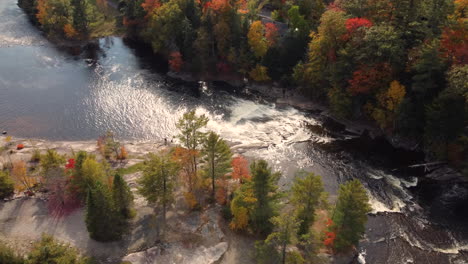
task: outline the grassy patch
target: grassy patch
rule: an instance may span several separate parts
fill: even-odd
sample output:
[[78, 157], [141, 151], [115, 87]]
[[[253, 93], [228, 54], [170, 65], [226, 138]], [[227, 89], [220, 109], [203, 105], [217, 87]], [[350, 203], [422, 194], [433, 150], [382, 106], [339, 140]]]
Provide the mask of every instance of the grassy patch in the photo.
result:
[[116, 170], [116, 172], [122, 175], [130, 174], [138, 172], [143, 170], [144, 168], [144, 162], [140, 162], [126, 168], [120, 168]]

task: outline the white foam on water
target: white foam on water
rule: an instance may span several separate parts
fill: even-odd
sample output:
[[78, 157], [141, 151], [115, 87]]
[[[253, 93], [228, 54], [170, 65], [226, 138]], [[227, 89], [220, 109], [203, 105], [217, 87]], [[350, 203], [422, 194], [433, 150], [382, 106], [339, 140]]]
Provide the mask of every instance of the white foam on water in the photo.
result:
[[393, 204], [392, 208], [391, 208], [382, 202], [380, 201], [368, 191], [369, 202], [372, 208], [372, 209], [371, 213], [375, 214], [380, 212], [401, 213], [402, 209], [407, 205], [402, 201], [398, 197], [392, 196], [392, 200]]
[[363, 250], [359, 252], [358, 259], [357, 259], [360, 264], [366, 264], [366, 260], [365, 258], [366, 254], [366, 250]]
[[405, 231], [400, 231], [400, 236], [412, 246], [420, 249], [426, 251], [439, 252], [439, 253], [456, 255], [460, 253], [460, 251], [468, 251], [468, 244], [462, 244], [455, 240], [453, 240], [453, 246], [447, 248], [443, 248], [436, 246], [424, 241], [423, 244], [418, 240], [412, 236], [408, 235]]

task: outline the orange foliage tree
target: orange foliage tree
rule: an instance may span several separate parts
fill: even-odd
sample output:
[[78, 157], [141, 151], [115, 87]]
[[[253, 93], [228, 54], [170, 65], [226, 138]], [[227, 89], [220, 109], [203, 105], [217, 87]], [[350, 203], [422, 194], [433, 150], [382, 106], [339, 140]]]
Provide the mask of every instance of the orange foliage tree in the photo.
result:
[[177, 162], [180, 166], [181, 168], [182, 174], [185, 178], [189, 192], [191, 192], [196, 183], [196, 176], [195, 172], [193, 168], [192, 161], [194, 157], [198, 157], [199, 153], [199, 152], [195, 150], [191, 150], [184, 148], [180, 147], [176, 147], [173, 152], [172, 155], [172, 159]]
[[37, 5], [37, 12], [36, 17], [38, 20], [40, 24], [45, 24], [46, 19], [48, 15], [47, 12], [48, 7], [47, 6], [47, 1], [45, 0], [38, 0]]
[[251, 179], [250, 171], [248, 165], [248, 161], [242, 156], [238, 156], [234, 158], [233, 157], [231, 164], [233, 169], [232, 173], [232, 177], [233, 179], [237, 179], [242, 183], [247, 179]]
[[161, 4], [159, 0], [145, 0], [141, 5], [148, 15], [152, 13], [154, 9], [160, 8]]
[[78, 35], [78, 33], [75, 29], [71, 24], [66, 24], [63, 29], [64, 32], [67, 38], [72, 39]]
[[128, 158], [128, 153], [125, 147], [123, 146], [121, 146], [119, 155], [116, 157], [120, 160], [124, 160]]

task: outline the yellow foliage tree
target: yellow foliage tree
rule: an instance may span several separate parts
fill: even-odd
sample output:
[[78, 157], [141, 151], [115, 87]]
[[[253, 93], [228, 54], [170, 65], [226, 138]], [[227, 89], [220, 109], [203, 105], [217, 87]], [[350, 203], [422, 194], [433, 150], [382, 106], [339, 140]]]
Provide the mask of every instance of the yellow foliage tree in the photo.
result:
[[251, 182], [248, 182], [243, 185], [236, 191], [235, 196], [231, 203], [231, 211], [233, 218], [229, 225], [231, 229], [239, 231], [247, 229], [249, 223], [250, 215], [253, 210], [254, 205], [257, 200], [254, 195], [252, 186]]
[[260, 58], [264, 56], [266, 53], [268, 48], [268, 44], [266, 39], [264, 35], [265, 35], [265, 30], [263, 25], [261, 21], [256, 21], [251, 24], [248, 34], [248, 42], [251, 48], [255, 55], [255, 56]]
[[256, 67], [249, 72], [250, 77], [254, 80], [258, 82], [262, 82], [269, 81], [270, 79], [270, 78], [267, 71], [268, 71], [267, 67], [257, 64]]
[[385, 107], [388, 111], [392, 112], [396, 111], [403, 100], [406, 93], [405, 87], [398, 82], [398, 81], [395, 80], [390, 83], [390, 86], [388, 90], [379, 99], [381, 106]]
[[26, 163], [23, 161], [14, 161], [12, 167], [11, 176], [15, 182], [15, 188], [19, 191], [23, 191], [25, 190], [32, 191], [32, 187], [38, 182], [36, 178], [27, 176], [27, 170]]
[[406, 94], [406, 90], [404, 86], [399, 83], [399, 82], [395, 80], [390, 83], [390, 87], [387, 90], [380, 93], [377, 96], [378, 105], [367, 104], [365, 107], [368, 112], [372, 117], [379, 125], [383, 129], [393, 129], [394, 125], [395, 117], [399, 107], [403, 100]]

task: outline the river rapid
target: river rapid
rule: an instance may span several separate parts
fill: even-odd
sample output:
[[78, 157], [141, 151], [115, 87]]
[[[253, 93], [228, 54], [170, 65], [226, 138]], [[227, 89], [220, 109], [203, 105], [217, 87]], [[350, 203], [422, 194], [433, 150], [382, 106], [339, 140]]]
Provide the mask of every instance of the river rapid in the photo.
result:
[[0, 0], [0, 130], [7, 130], [12, 136], [67, 140], [94, 139], [108, 130], [114, 131], [120, 139], [140, 141], [171, 139], [176, 134], [175, 121], [188, 109], [196, 109], [199, 114], [206, 114], [210, 119], [208, 127], [230, 141], [236, 151], [249, 157], [266, 159], [274, 169], [283, 172], [279, 185], [287, 190], [297, 169], [304, 169], [322, 175], [326, 189], [331, 195], [331, 201], [335, 200], [339, 184], [354, 177], [360, 179], [368, 190], [373, 210], [369, 218], [366, 234], [358, 249], [360, 253], [354, 263], [425, 263], [429, 264], [468, 263], [468, 185], [460, 181], [440, 182], [426, 179], [424, 170], [403, 169], [412, 164], [423, 163], [423, 155], [394, 148], [384, 140], [355, 135], [342, 129], [327, 125], [327, 120], [320, 113], [303, 111], [287, 106], [280, 106], [248, 89], [236, 89], [226, 85], [182, 82], [165, 76], [165, 66], [148, 56], [145, 51], [117, 37], [100, 39], [97, 44], [83, 50], [59, 48], [45, 39], [39, 31], [30, 24], [26, 16], [16, 4], [16, 0]]

